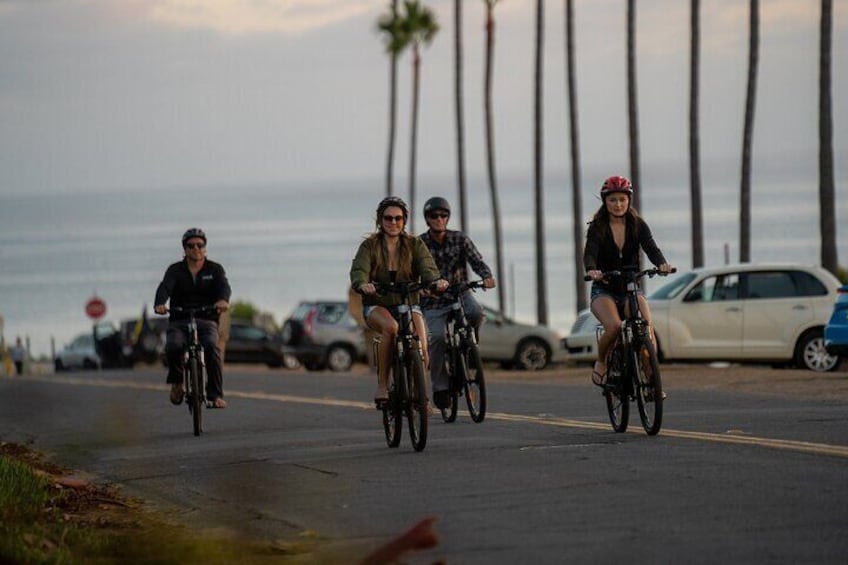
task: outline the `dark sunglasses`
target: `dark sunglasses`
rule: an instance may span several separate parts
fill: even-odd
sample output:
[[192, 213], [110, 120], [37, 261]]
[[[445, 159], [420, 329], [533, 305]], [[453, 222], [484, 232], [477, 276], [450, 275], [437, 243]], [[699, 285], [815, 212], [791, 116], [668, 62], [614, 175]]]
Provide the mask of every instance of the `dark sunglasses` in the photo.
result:
[[183, 246], [187, 249], [201, 249], [205, 248], [206, 244], [204, 243], [187, 243]]
[[447, 213], [432, 213], [427, 216], [431, 219], [445, 219], [450, 217], [451, 216]]
[[386, 222], [395, 223], [399, 223], [404, 220], [404, 216], [402, 215], [398, 215], [394, 216], [390, 215], [383, 215], [382, 219]]

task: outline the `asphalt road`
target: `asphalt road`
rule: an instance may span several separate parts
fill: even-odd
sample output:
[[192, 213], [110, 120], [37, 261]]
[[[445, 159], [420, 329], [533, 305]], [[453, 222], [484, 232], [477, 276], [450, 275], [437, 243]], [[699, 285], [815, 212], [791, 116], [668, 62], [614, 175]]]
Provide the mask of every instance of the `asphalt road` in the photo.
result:
[[432, 417], [426, 451], [414, 453], [405, 430], [400, 448], [386, 447], [378, 413], [369, 404], [375, 380], [363, 367], [351, 374], [312, 373], [228, 366], [225, 387], [229, 409], [206, 412], [206, 434], [194, 438], [187, 408], [169, 405], [162, 370], [105, 371], [0, 379], [0, 440], [27, 443], [62, 464], [119, 484], [177, 522], [268, 539], [290, 539], [307, 532], [322, 539], [320, 554], [329, 561], [350, 562], [427, 516], [436, 516], [439, 547], [408, 557], [407, 563], [599, 563], [846, 563], [848, 517], [848, 398], [845, 374], [814, 375], [806, 372], [751, 368], [711, 369], [695, 366], [663, 366], [668, 392], [663, 430], [656, 438], [642, 433], [634, 405], [630, 433], [614, 434], [609, 426], [602, 397], [589, 382], [587, 370], [559, 369], [528, 375], [489, 372], [489, 413], [484, 423], [475, 425], [465, 413], [452, 425]]

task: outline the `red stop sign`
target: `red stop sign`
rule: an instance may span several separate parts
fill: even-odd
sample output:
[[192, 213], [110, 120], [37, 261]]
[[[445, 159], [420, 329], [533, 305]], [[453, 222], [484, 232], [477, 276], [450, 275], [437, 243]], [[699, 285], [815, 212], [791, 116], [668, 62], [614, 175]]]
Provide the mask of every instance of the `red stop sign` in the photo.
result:
[[87, 316], [95, 320], [99, 319], [105, 315], [107, 309], [106, 304], [103, 300], [96, 296], [94, 296], [87, 301], [85, 307], [85, 312]]

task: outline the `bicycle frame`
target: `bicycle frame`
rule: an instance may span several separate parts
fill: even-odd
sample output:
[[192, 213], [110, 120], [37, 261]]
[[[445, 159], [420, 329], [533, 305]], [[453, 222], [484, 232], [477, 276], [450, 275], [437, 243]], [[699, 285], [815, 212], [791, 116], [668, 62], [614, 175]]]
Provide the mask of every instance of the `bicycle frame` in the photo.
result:
[[199, 339], [196, 315], [203, 312], [209, 312], [216, 309], [214, 304], [200, 307], [172, 307], [171, 311], [179, 313], [188, 313], [189, 317], [188, 324], [188, 334], [189, 342], [185, 349], [183, 373], [185, 397], [187, 405], [193, 421], [194, 435], [198, 436], [202, 431], [202, 408], [206, 401], [205, 391], [206, 387], [206, 377], [204, 349]]

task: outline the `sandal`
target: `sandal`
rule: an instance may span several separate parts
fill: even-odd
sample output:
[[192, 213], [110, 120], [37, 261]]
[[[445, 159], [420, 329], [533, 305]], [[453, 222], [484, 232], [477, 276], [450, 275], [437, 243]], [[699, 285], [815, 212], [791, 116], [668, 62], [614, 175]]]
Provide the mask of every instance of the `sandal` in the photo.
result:
[[600, 372], [595, 369], [598, 365], [597, 361], [593, 366], [592, 374], [591, 376], [593, 384], [603, 387], [606, 381], [606, 377], [604, 373]]
[[219, 397], [212, 400], [209, 400], [207, 404], [207, 408], [212, 409], [223, 409], [227, 407], [226, 401], [223, 398]]
[[170, 400], [172, 404], [177, 405], [182, 404], [184, 396], [184, 391], [182, 383], [174, 383], [171, 385], [170, 396]]

